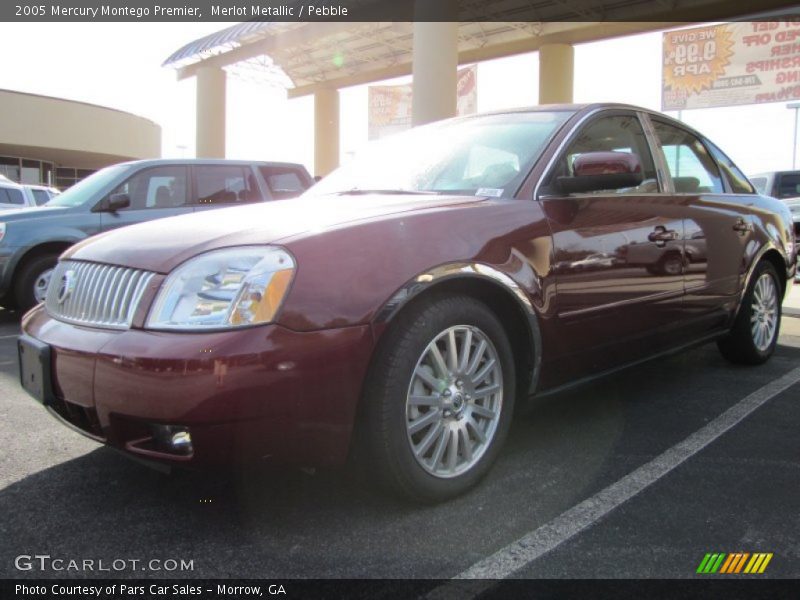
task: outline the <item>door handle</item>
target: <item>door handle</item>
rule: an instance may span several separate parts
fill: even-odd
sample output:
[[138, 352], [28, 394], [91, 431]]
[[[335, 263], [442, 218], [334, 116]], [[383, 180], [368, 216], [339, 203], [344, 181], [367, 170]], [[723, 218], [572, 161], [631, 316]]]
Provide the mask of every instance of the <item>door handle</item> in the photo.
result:
[[742, 233], [752, 232], [754, 229], [753, 225], [739, 217], [733, 226], [733, 230]]

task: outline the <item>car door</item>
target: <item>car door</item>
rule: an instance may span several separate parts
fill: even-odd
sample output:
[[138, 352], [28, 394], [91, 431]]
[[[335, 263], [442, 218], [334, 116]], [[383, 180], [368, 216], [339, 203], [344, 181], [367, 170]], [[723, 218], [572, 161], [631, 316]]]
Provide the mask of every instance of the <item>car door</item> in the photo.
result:
[[[683, 212], [679, 200], [665, 193], [642, 122], [636, 112], [616, 110], [603, 112], [590, 118], [569, 140], [544, 181], [539, 196], [552, 231], [558, 319], [562, 334], [557, 351], [566, 362], [583, 370], [596, 371], [637, 358], [668, 344], [668, 336], [654, 336], [656, 331], [669, 329], [680, 315], [683, 292]], [[552, 192], [555, 177], [572, 175], [575, 162], [581, 155], [593, 152], [610, 152], [633, 156], [641, 166], [643, 181], [636, 187], [566, 195]]]
[[108, 194], [107, 199], [116, 194], [126, 194], [131, 201], [128, 207], [115, 210], [102, 212], [100, 228], [104, 231], [141, 222], [193, 212], [189, 202], [188, 169], [185, 165], [165, 165], [145, 168], [136, 172]]
[[220, 208], [245, 205], [249, 203], [262, 201], [264, 197], [251, 166], [244, 164], [219, 164], [215, 165], [194, 165], [192, 169], [194, 186], [194, 211], [201, 211]]
[[[753, 231], [752, 216], [743, 214], [742, 207], [752, 200], [753, 188], [746, 178], [724, 154], [694, 132], [675, 123], [652, 116], [651, 120], [654, 133], [665, 161], [675, 194], [685, 208], [686, 295], [684, 309], [695, 336], [722, 326], [738, 301], [740, 288], [746, 269], [745, 252]], [[711, 153], [711, 148], [720, 158], [719, 164]]]

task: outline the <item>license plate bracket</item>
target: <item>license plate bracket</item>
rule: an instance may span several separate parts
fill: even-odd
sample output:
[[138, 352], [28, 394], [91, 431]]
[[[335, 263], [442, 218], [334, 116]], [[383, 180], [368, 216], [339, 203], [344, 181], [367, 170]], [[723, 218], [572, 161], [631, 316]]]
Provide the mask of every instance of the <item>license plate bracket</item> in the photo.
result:
[[54, 396], [52, 388], [51, 359], [52, 353], [49, 345], [27, 335], [21, 335], [18, 340], [18, 349], [20, 376], [20, 382], [23, 388], [36, 400], [46, 406], [53, 404]]

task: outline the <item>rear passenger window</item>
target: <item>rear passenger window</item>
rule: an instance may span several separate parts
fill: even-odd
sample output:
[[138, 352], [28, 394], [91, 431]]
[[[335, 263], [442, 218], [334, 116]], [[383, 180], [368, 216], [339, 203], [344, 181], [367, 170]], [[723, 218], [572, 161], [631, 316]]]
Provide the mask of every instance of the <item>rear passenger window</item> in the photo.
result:
[[44, 190], [37, 189], [33, 189], [32, 191], [35, 201], [36, 205], [39, 206], [46, 204], [51, 198], [49, 194]]
[[198, 204], [225, 205], [231, 205], [242, 204], [261, 200], [260, 194], [251, 169], [248, 167], [232, 165], [228, 166], [198, 166], [194, 167]]
[[23, 206], [24, 204], [24, 198], [21, 191], [16, 189], [10, 188], [0, 188], [0, 204], [9, 204]]
[[800, 196], [800, 174], [783, 174], [778, 176], [779, 180], [776, 194], [779, 199], [791, 198]]
[[755, 191], [752, 184], [743, 173], [738, 168], [729, 157], [722, 152], [718, 147], [706, 140], [706, 144], [714, 158], [726, 177], [733, 193], [740, 194], [751, 194]]
[[653, 119], [653, 126], [657, 137], [663, 151], [676, 193], [723, 193], [724, 189], [718, 167], [698, 138], [687, 131]]
[[278, 199], [291, 198], [299, 195], [309, 187], [306, 177], [301, 174], [298, 170], [290, 167], [266, 166], [260, 166], [259, 170], [265, 181], [274, 199]]

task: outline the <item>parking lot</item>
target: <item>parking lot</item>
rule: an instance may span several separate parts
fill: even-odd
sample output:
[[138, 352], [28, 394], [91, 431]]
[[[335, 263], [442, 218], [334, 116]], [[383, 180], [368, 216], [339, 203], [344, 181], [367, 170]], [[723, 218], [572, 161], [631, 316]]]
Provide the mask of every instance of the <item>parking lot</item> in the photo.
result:
[[[769, 363], [759, 368], [734, 367], [724, 361], [713, 345], [640, 366], [571, 391], [541, 399], [518, 417], [501, 457], [484, 483], [465, 496], [438, 506], [410, 506], [373, 491], [349, 471], [319, 472], [263, 470], [220, 479], [185, 473], [169, 477], [150, 470], [61, 426], [18, 387], [16, 356], [17, 315], [0, 311], [0, 511], [0, 568], [3, 577], [52, 576], [90, 576], [86, 572], [21, 572], [13, 566], [18, 555], [45, 554], [66, 559], [193, 560], [189, 572], [146, 573], [153, 576], [290, 578], [294, 577], [449, 578], [478, 571], [489, 577], [504, 576], [512, 558], [514, 576], [538, 578], [692, 578], [706, 552], [769, 552], [775, 555], [762, 577], [800, 578], [800, 384], [796, 375], [800, 360], [800, 318], [785, 317], [778, 351]], [[664, 467], [674, 448], [688, 440], [694, 445], [684, 460]], [[747, 404], [740, 421], [717, 424]], [[101, 576], [139, 576], [143, 574], [124, 569]]]

